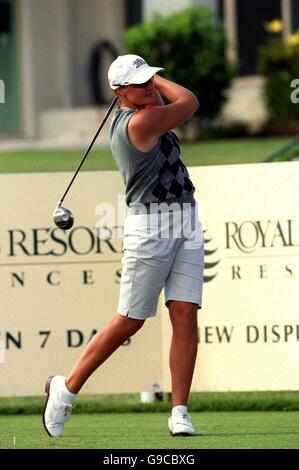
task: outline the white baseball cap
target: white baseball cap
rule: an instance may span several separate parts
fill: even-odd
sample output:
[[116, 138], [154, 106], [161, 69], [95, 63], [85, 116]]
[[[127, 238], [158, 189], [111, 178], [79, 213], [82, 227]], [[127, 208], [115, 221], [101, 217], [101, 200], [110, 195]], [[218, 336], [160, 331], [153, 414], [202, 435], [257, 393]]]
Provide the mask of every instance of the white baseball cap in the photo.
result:
[[137, 55], [131, 54], [126, 54], [128, 55], [118, 56], [112, 63], [109, 68], [108, 73], [108, 78], [110, 87], [114, 90], [121, 86], [133, 84], [139, 84], [144, 83], [152, 77], [159, 71], [165, 70], [163, 68], [157, 67], [153, 67], [149, 66], [143, 58]]

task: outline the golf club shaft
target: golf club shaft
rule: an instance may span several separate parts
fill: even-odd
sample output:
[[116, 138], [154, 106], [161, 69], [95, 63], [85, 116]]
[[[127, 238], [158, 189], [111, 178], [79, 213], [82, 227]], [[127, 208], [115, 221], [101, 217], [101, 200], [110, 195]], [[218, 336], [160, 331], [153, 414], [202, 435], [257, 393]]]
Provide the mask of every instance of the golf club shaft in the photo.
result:
[[107, 119], [116, 103], [118, 99], [119, 98], [115, 97], [109, 107], [96, 133], [93, 138], [82, 159], [69, 184], [62, 197], [58, 204], [59, 207], [61, 205], [71, 186], [82, 166], [86, 158], [94, 144]]

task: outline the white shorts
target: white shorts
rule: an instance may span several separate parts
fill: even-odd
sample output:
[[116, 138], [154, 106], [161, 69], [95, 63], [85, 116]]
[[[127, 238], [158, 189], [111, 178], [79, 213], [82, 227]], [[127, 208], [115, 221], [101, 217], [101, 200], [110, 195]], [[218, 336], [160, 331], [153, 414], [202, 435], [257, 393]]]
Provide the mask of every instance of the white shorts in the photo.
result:
[[171, 300], [187, 301], [197, 304], [201, 308], [202, 296], [204, 261], [204, 252], [202, 226], [197, 213], [197, 206], [190, 206], [172, 213], [167, 212], [159, 214], [128, 214], [124, 227], [123, 238], [123, 247], [124, 255], [122, 261], [123, 266], [122, 270], [119, 300], [117, 312], [122, 315], [143, 320], [156, 315], [157, 306], [160, 293], [164, 286], [165, 303]]

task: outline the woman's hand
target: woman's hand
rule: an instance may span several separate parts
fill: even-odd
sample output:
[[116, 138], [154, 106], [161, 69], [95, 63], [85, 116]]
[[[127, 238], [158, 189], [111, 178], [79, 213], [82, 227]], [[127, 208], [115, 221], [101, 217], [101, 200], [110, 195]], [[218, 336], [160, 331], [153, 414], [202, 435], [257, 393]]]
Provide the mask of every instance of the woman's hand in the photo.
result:
[[[151, 104], [140, 109], [131, 118], [128, 125], [128, 131], [129, 137], [133, 145], [138, 149], [142, 151], [148, 151], [154, 147], [158, 141], [159, 137], [168, 131], [178, 126], [193, 115], [199, 106], [199, 102], [193, 93], [187, 89], [156, 74], [154, 80], [155, 91], [157, 99], [151, 102]], [[159, 93], [167, 98], [170, 103], [165, 106]]]
[[[155, 74], [154, 83], [157, 92], [166, 97], [170, 103], [165, 106], [161, 98], [162, 104], [146, 106], [133, 116], [129, 124], [129, 131], [133, 138], [136, 134], [138, 138], [153, 141], [153, 138], [157, 138], [166, 132], [178, 126], [193, 115], [199, 107], [199, 102], [193, 93], [184, 87]], [[157, 101], [159, 95], [157, 93]]]

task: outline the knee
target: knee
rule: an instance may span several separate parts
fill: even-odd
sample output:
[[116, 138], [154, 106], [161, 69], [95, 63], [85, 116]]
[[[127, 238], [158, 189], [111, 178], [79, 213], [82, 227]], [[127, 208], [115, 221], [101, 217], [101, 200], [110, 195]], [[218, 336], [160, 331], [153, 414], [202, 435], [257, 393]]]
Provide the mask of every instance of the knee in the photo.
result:
[[131, 335], [133, 335], [139, 331], [145, 322], [145, 320], [143, 320], [129, 319], [132, 320], [131, 328]]
[[122, 326], [127, 333], [128, 336], [132, 336], [140, 330], [143, 325], [145, 321], [146, 320], [141, 320], [128, 317], [120, 317], [120, 320], [122, 324]]
[[187, 302], [173, 302], [169, 307], [170, 318], [174, 330], [183, 331], [187, 331], [191, 333], [193, 332], [197, 334], [197, 305]]
[[143, 325], [145, 321], [146, 320], [141, 320], [128, 317], [117, 313], [113, 320], [112, 319], [112, 323], [117, 330], [121, 331], [127, 335], [127, 336], [131, 336], [135, 334]]

